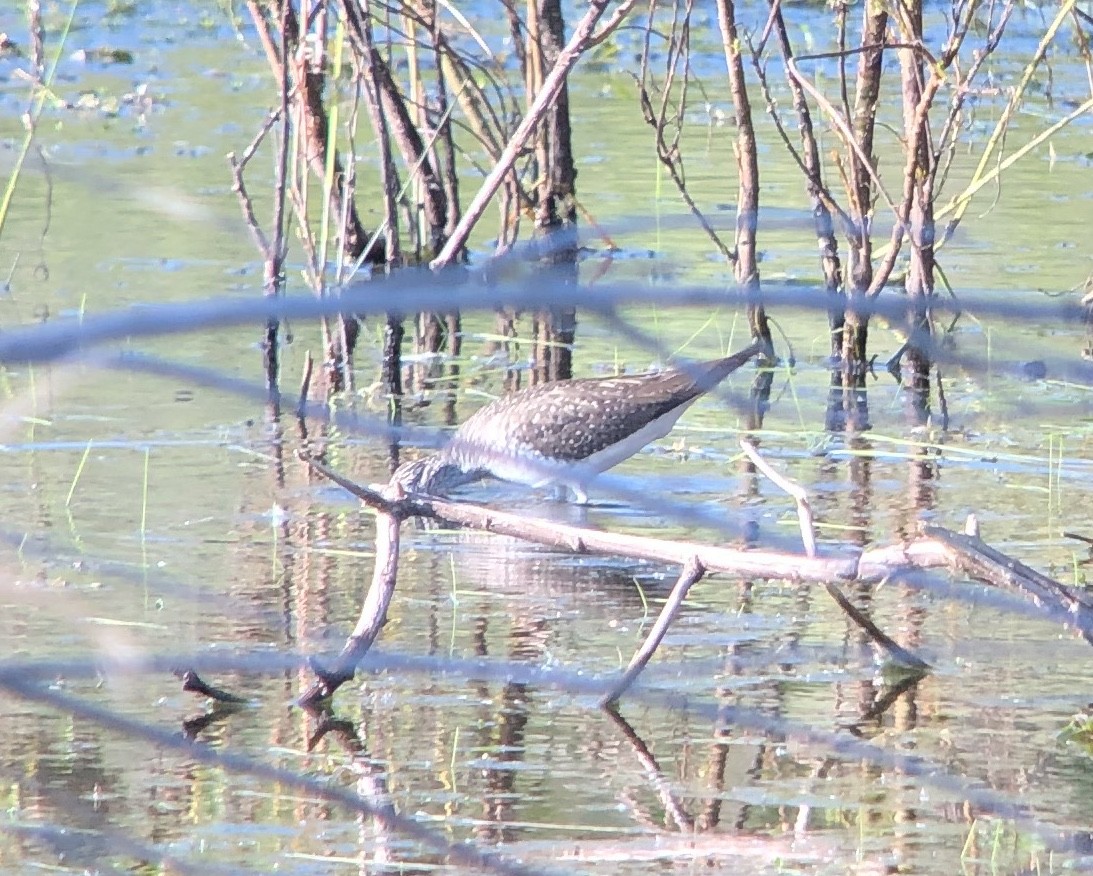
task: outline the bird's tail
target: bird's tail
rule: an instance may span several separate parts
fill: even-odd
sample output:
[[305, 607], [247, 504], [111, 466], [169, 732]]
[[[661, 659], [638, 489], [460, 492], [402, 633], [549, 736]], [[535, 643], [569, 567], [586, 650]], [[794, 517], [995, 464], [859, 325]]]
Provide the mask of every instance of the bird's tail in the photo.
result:
[[698, 370], [693, 377], [700, 391], [705, 392], [709, 391], [728, 376], [753, 358], [768, 350], [765, 342], [757, 340], [743, 350], [726, 357], [709, 362], [704, 366], [698, 366]]

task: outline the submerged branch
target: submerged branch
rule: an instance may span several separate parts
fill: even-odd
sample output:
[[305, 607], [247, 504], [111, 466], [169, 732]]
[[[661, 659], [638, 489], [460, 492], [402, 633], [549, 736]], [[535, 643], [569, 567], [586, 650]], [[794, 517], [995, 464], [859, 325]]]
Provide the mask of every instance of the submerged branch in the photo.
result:
[[921, 672], [929, 665], [888, 637], [859, 612], [851, 608], [833, 581], [877, 582], [915, 570], [950, 567], [992, 585], [1021, 589], [1047, 614], [1075, 628], [1093, 644], [1093, 603], [1077, 592], [1009, 558], [974, 538], [937, 527], [925, 527], [923, 534], [902, 544], [863, 550], [849, 547], [832, 556], [810, 556], [772, 551], [739, 549], [600, 531], [422, 495], [407, 496], [389, 485], [379, 490], [358, 485], [313, 458], [300, 454], [301, 460], [378, 511], [376, 565], [372, 584], [356, 627], [331, 670], [316, 669], [319, 679], [299, 701], [309, 707], [330, 696], [350, 678], [383, 626], [396, 581], [400, 522], [417, 515], [581, 554], [615, 555], [682, 566], [681, 575], [649, 636], [635, 654], [625, 672], [600, 700], [611, 705], [627, 690], [655, 652], [690, 587], [708, 573], [721, 572], [751, 578], [824, 584], [832, 597], [894, 660]]
[[649, 662], [681, 608], [684, 600], [691, 587], [703, 578], [706, 570], [696, 557], [691, 557], [684, 564], [680, 575], [650, 632], [632, 658], [624, 673], [614, 682], [609, 690], [600, 700], [601, 706], [608, 707], [616, 703], [619, 699], [630, 687]]

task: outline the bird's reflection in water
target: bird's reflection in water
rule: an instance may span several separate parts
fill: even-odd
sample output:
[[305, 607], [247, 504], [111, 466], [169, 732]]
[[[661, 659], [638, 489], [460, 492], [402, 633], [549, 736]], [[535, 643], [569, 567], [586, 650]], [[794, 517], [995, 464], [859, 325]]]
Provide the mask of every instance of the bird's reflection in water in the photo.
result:
[[[432, 589], [425, 598], [431, 607], [429, 640], [434, 653], [487, 658], [549, 669], [579, 657], [582, 665], [617, 671], [620, 653], [627, 659], [635, 643], [635, 632], [647, 610], [635, 578], [650, 579], [648, 564], [557, 553], [512, 538], [462, 530], [451, 532], [416, 532], [403, 556], [409, 562], [402, 573], [415, 579], [411, 587]], [[463, 789], [466, 794], [481, 801], [481, 820], [474, 829], [480, 841], [509, 842], [520, 838], [518, 825], [532, 820], [526, 812], [542, 795], [543, 770], [548, 757], [542, 746], [560, 744], [552, 735], [565, 732], [552, 723], [528, 743], [528, 726], [538, 710], [556, 708], [557, 690], [546, 692], [520, 680], [501, 684], [470, 679], [471, 700], [482, 704], [482, 712], [471, 732], [473, 741], [459, 745], [476, 753], [470, 781], [477, 787]], [[569, 524], [587, 512], [573, 505], [542, 501], [523, 506], [528, 515]], [[601, 639], [589, 642], [590, 631]]]

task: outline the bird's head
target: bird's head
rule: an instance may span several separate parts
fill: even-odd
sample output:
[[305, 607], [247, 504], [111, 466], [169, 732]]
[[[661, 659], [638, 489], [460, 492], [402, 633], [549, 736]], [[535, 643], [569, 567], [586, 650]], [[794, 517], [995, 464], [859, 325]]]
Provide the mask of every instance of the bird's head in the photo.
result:
[[477, 472], [468, 472], [441, 452], [428, 455], [401, 465], [392, 476], [391, 483], [400, 485], [408, 494], [446, 495], [448, 491], [478, 478]]

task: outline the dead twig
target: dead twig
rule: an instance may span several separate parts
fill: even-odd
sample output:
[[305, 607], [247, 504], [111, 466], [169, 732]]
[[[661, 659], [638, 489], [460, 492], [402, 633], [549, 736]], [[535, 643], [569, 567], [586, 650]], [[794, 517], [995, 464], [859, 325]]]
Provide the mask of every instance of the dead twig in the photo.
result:
[[377, 557], [374, 577], [358, 622], [332, 669], [316, 668], [319, 679], [299, 702], [311, 706], [332, 695], [348, 679], [381, 630], [395, 585], [401, 520], [415, 516], [433, 518], [482, 531], [515, 537], [578, 554], [606, 554], [680, 565], [684, 569], [650, 635], [638, 650], [624, 674], [600, 701], [604, 706], [618, 700], [652, 657], [690, 587], [707, 573], [722, 572], [750, 578], [822, 583], [836, 602], [897, 662], [916, 671], [928, 670], [928, 664], [894, 642], [850, 605], [833, 581], [878, 582], [902, 572], [955, 566], [980, 581], [1023, 589], [1050, 615], [1075, 626], [1093, 644], [1093, 602], [978, 541], [939, 527], [927, 527], [923, 535], [904, 544], [862, 550], [848, 549], [839, 556], [804, 556], [773, 551], [749, 550], [613, 533], [534, 519], [493, 509], [421, 495], [408, 496], [389, 487], [376, 490], [353, 483], [320, 462], [298, 452], [303, 461], [377, 511]]
[[306, 353], [304, 367], [302, 375], [298, 403], [296, 413], [298, 418], [302, 419], [306, 415], [308, 399], [314, 366], [314, 359], [310, 350]]
[[825, 582], [825, 588], [830, 596], [849, 617], [868, 635], [871, 640], [893, 660], [900, 665], [916, 673], [926, 673], [931, 669], [930, 664], [918, 657], [914, 653], [903, 647], [882, 631], [871, 619], [852, 604], [837, 586], [830, 582]]
[[633, 683], [644, 669], [659, 646], [679, 611], [690, 588], [704, 577], [705, 568], [697, 557], [692, 556], [685, 563], [680, 575], [650, 632], [633, 656], [625, 671], [601, 699], [600, 706], [607, 708], [614, 704]]
[[[594, 36], [595, 26], [610, 4], [608, 0], [592, 0], [585, 15], [575, 26], [573, 36], [563, 49], [524, 118], [511, 136], [496, 164], [466, 209], [461, 220], [440, 252], [429, 266], [435, 271], [451, 264], [463, 247], [467, 238], [516, 160], [528, 139], [556, 98], [570, 71], [576, 64]], [[617, 27], [623, 19], [617, 16], [610, 19]], [[622, 5], [629, 9], [631, 3]]]
[[1038, 607], [1045, 608], [1048, 612], [1065, 616], [1087, 641], [1093, 644], [1093, 601], [1076, 589], [1067, 587], [993, 548], [976, 536], [961, 534], [937, 526], [926, 526], [923, 534], [943, 546], [952, 565], [969, 576], [993, 586], [1019, 590], [1027, 595]]
[[379, 511], [377, 515], [375, 562], [372, 582], [367, 593], [356, 625], [332, 667], [325, 669], [312, 660], [311, 665], [317, 677], [316, 682], [297, 700], [304, 708], [313, 708], [331, 696], [343, 684], [353, 678], [357, 665], [368, 651], [386, 622], [387, 613], [397, 581], [398, 561], [402, 516], [390, 511]]
[[246, 189], [243, 178], [244, 169], [256, 152], [259, 146], [272, 127], [281, 117], [281, 110], [279, 109], [270, 113], [266, 120], [247, 148], [243, 151], [242, 156], [237, 158], [235, 152], [228, 152], [227, 159], [231, 168], [233, 181], [232, 190], [239, 198], [245, 224], [254, 239], [256, 246], [263, 255], [264, 260], [269, 260], [272, 256], [273, 250], [268, 239], [259, 224], [253, 209], [253, 203]]
[[186, 670], [180, 670], [176, 673], [182, 682], [183, 691], [196, 693], [223, 704], [244, 704], [247, 700], [224, 690], [207, 684], [191, 669]]
[[297, 700], [300, 706], [314, 711], [325, 700], [329, 699], [340, 686], [353, 678], [358, 664], [368, 651], [386, 622], [387, 611], [397, 582], [401, 522], [421, 509], [415, 504], [407, 501], [393, 488], [378, 491], [353, 483], [314, 458], [298, 451], [297, 456], [314, 470], [350, 492], [377, 511], [375, 563], [372, 582], [366, 596], [356, 625], [331, 668], [323, 667], [313, 660], [310, 664], [318, 680]]
[[814, 559], [817, 555], [814, 520], [809, 500], [805, 490], [772, 468], [760, 454], [754, 444], [746, 438], [742, 438], [739, 442], [744, 452], [757, 468], [776, 485], [795, 499], [803, 543], [806, 555]]
[[[740, 444], [745, 453], [757, 468], [779, 487], [795, 499], [806, 556], [816, 558], [816, 545], [814, 519], [807, 493], [803, 488], [772, 468], [760, 454], [754, 444], [747, 439], [740, 439]], [[916, 672], [926, 672], [930, 665], [901, 646], [885, 633], [869, 618], [855, 607], [831, 581], [825, 581], [824, 586], [828, 593], [845, 613], [885, 652], [898, 663]]]

